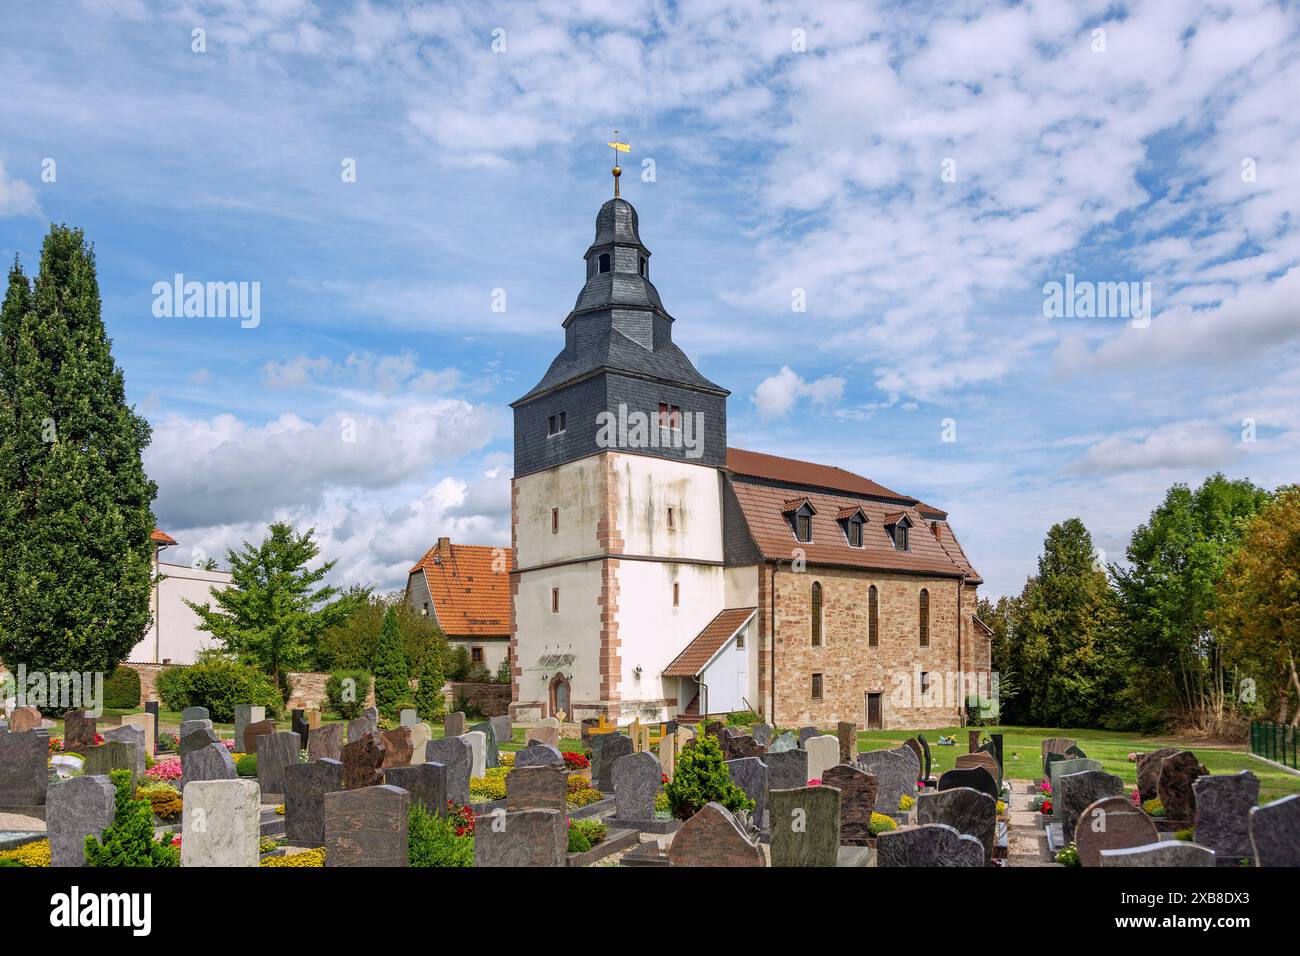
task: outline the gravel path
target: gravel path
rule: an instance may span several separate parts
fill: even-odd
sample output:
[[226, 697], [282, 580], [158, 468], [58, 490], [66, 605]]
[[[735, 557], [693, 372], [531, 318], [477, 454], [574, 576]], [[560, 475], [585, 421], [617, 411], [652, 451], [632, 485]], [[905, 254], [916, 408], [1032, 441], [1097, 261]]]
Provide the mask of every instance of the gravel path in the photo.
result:
[[1010, 823], [1008, 837], [1008, 866], [1057, 866], [1049, 854], [1045, 832], [1038, 824], [1037, 818], [1040, 814], [1029, 809], [1029, 803], [1034, 794], [1034, 783], [1028, 780], [1012, 779], [1011, 787]]

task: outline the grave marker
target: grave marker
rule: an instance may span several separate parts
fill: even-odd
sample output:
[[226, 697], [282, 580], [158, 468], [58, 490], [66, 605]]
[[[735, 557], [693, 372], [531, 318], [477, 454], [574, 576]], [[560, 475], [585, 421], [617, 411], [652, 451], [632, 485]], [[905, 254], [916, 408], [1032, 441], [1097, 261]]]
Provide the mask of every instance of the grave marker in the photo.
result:
[[[836, 863], [840, 841], [840, 791], [830, 786], [813, 786], [794, 789], [774, 789], [769, 792], [769, 806], [771, 863], [772, 867], [833, 867]], [[826, 738], [835, 743], [835, 738]]]
[[260, 790], [256, 781], [243, 779], [227, 780], [202, 780], [187, 782], [183, 792], [181, 867], [257, 867], [259, 862], [260, 816]]
[[100, 837], [104, 829], [113, 822], [115, 807], [115, 788], [108, 776], [84, 775], [61, 782], [49, 789], [47, 797], [46, 824], [50, 847], [52, 867], [79, 867], [85, 865], [84, 843], [87, 836]]
[[411, 797], [409, 791], [390, 785], [376, 785], [327, 793], [324, 798], [326, 867], [406, 867], [409, 861], [408, 820]]

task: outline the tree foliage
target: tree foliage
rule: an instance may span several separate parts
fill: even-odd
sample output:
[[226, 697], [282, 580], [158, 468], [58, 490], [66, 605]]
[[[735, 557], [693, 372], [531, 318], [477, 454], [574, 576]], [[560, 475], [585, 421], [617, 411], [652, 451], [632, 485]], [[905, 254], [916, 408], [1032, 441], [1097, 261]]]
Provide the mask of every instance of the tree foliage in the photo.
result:
[[115, 789], [115, 803], [114, 820], [103, 832], [100, 838], [90, 835], [86, 836], [84, 845], [86, 865], [93, 867], [175, 867], [179, 865], [179, 851], [171, 845], [171, 835], [165, 834], [158, 839], [154, 838], [153, 811], [150, 801], [133, 797], [133, 773], [128, 770], [113, 770], [109, 775]]
[[365, 588], [355, 587], [348, 592], [357, 600], [357, 608], [346, 620], [327, 629], [321, 636], [314, 653], [314, 666], [317, 671], [352, 670], [372, 671], [375, 665], [381, 627], [388, 610], [393, 608], [397, 616], [403, 654], [412, 673], [419, 673], [429, 651], [436, 649], [445, 656], [445, 638], [432, 617], [422, 614], [403, 603], [401, 593], [376, 594]]
[[733, 812], [753, 810], [755, 805], [738, 786], [732, 782], [716, 737], [702, 734], [681, 750], [676, 760], [673, 777], [666, 786], [666, 792], [671, 810], [677, 819], [688, 819], [710, 802], [717, 802]]
[[424, 720], [436, 720], [444, 717], [446, 707], [443, 692], [445, 681], [441, 648], [433, 647], [425, 656], [424, 664], [420, 670], [415, 700], [416, 707], [419, 717]]
[[396, 609], [390, 606], [386, 611], [382, 622], [374, 669], [374, 689], [376, 706], [381, 714], [394, 717], [399, 706], [411, 699], [408, 667], [402, 646]]
[[313, 658], [318, 639], [329, 628], [343, 622], [357, 607], [366, 591], [341, 592], [337, 587], [320, 584], [336, 562], [325, 562], [314, 568], [308, 566], [320, 554], [311, 528], [299, 535], [288, 523], [274, 523], [259, 546], [245, 541], [241, 552], [227, 551], [233, 582], [225, 588], [210, 588], [213, 602], [205, 605], [185, 601], [200, 618], [199, 628], [212, 634], [224, 649], [245, 663], [256, 665], [282, 684], [282, 675], [308, 664]]
[[150, 439], [150, 426], [126, 404], [124, 375], [115, 363], [102, 318], [94, 255], [81, 230], [55, 225], [46, 234], [34, 288], [15, 259], [0, 315], [0, 659], [41, 671], [111, 671], [143, 637], [150, 620], [154, 483], [147, 478], [140, 458]]

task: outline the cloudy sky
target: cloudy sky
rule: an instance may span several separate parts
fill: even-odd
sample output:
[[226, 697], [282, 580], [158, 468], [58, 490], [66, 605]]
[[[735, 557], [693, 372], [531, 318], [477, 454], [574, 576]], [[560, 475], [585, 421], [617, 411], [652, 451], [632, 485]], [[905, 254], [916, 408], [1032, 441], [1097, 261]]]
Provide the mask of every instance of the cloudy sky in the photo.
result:
[[[607, 142], [616, 127], [633, 146], [624, 177], [677, 339], [706, 376], [730, 388], [730, 444], [840, 465], [947, 509], [990, 594], [1018, 591], [1052, 523], [1078, 514], [1112, 561], [1170, 484], [1221, 470], [1271, 487], [1300, 478], [1300, 13], [1292, 2], [1079, 2], [907, 4], [588, 0], [558, 3], [57, 0], [6, 7], [0, 47], [0, 254], [33, 267], [49, 222], [80, 225], [96, 247], [106, 320], [132, 399], [155, 427], [146, 465], [159, 485], [158, 522], [181, 542], [170, 560], [223, 552], [278, 518], [316, 527], [339, 579], [400, 588], [410, 565], [441, 533], [465, 542], [509, 543], [510, 403], [535, 384], [562, 342], [561, 324], [580, 288], [596, 210], [611, 191]], [[260, 320], [155, 316], [154, 283], [186, 280], [260, 283]], [[1045, 315], [1045, 286], [1149, 282], [1150, 311], [1144, 315]]]

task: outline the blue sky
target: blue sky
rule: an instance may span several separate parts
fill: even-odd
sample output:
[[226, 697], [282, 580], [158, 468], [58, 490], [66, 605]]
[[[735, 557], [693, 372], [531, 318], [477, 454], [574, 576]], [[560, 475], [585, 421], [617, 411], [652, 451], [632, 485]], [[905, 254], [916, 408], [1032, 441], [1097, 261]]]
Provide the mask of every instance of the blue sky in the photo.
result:
[[[146, 465], [159, 485], [158, 522], [181, 542], [170, 560], [216, 555], [279, 518], [315, 526], [339, 579], [400, 588], [408, 568], [441, 533], [469, 543], [509, 543], [510, 402], [534, 385], [563, 341], [560, 325], [579, 290], [597, 208], [611, 193], [607, 141], [616, 127], [632, 143], [623, 192], [636, 206], [675, 337], [705, 375], [730, 389], [730, 444], [840, 465], [946, 509], [991, 595], [1019, 591], [1051, 523], [1078, 514], [1112, 561], [1170, 484], [1221, 470], [1271, 487], [1296, 479], [1300, 428], [1300, 15], [1290, 3], [1108, 3], [910, 4], [576, 2], [549, 4], [97, 1], [7, 7], [0, 54], [0, 254], [32, 267], [50, 221], [81, 226], [96, 246], [106, 321], [133, 400], [155, 427]], [[154, 317], [152, 286], [179, 273], [188, 279], [261, 283], [261, 321]], [[1089, 282], [1150, 282], [1152, 321], [1044, 317], [1044, 285], [1070, 275]], [[492, 311], [494, 289], [506, 290], [506, 311]]]

